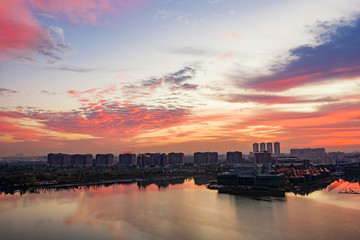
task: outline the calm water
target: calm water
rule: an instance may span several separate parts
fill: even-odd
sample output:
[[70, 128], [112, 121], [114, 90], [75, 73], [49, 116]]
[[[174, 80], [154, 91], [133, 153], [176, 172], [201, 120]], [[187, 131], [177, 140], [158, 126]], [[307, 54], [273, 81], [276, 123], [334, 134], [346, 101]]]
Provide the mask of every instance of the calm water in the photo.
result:
[[314, 192], [307, 196], [288, 194], [284, 199], [267, 199], [257, 200], [249, 198], [222, 194], [212, 190], [207, 190], [205, 186], [196, 185], [192, 179], [179, 184], [168, 185], [164, 183], [159, 186], [152, 184], [145, 187], [135, 184], [105, 186], [87, 189], [63, 190], [57, 191], [51, 190], [34, 193], [8, 195], [2, 194], [0, 198], [0, 239], [115, 239], [119, 240], [128, 239], [266, 239], [360, 239], [360, 194], [339, 194], [340, 186], [330, 192], [326, 189]]

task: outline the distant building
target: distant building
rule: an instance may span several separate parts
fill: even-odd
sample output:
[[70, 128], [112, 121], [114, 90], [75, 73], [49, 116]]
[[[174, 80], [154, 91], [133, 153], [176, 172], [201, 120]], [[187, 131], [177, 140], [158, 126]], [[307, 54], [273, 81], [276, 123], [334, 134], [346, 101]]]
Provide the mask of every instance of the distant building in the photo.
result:
[[71, 155], [71, 165], [74, 167], [89, 167], [93, 165], [93, 155], [91, 154], [74, 154], [76, 155]]
[[136, 154], [130, 153], [124, 153], [119, 155], [119, 165], [127, 167], [134, 166], [138, 165], [137, 164]]
[[230, 164], [237, 164], [242, 162], [242, 152], [236, 151], [234, 152], [227, 152], [226, 159], [227, 163]]
[[168, 156], [169, 162], [171, 166], [179, 166], [184, 164], [184, 153], [176, 153], [172, 152], [168, 154]]
[[325, 153], [325, 148], [304, 148], [300, 149], [291, 149], [289, 154], [301, 157], [321, 157], [325, 156], [326, 152]]
[[268, 142], [267, 145], [267, 152], [271, 153], [272, 155], [273, 153], [273, 146], [271, 142]]
[[258, 143], [254, 143], [253, 146], [253, 150], [254, 154], [255, 152], [259, 152], [259, 144]]
[[274, 154], [276, 155], [280, 155], [281, 151], [280, 153], [280, 143], [279, 142], [275, 142], [274, 145]]
[[205, 166], [210, 165], [217, 164], [218, 160], [218, 153], [216, 152], [197, 152], [195, 153], [194, 154], [194, 164], [196, 164], [198, 166]]
[[137, 159], [137, 166], [141, 168], [148, 167], [150, 166], [150, 155], [146, 154], [138, 154]]
[[262, 152], [260, 152], [254, 153], [254, 157], [255, 163], [259, 164], [266, 163], [270, 163], [272, 162], [271, 153], [270, 153], [266, 151]]
[[[169, 155], [165, 154], [167, 153], [162, 153], [160, 156], [160, 165], [161, 167], [165, 167], [169, 166]], [[184, 156], [182, 159], [182, 164], [184, 161], [183, 162], [184, 158]]]
[[60, 153], [56, 154], [50, 153], [47, 157], [47, 164], [51, 167], [71, 167], [71, 155], [67, 154], [64, 154]]
[[261, 144], [260, 142], [260, 152], [262, 152], [266, 151], [265, 144], [263, 141]]
[[95, 159], [94, 162], [94, 166], [113, 166], [114, 164], [114, 155], [112, 154], [97, 154]]

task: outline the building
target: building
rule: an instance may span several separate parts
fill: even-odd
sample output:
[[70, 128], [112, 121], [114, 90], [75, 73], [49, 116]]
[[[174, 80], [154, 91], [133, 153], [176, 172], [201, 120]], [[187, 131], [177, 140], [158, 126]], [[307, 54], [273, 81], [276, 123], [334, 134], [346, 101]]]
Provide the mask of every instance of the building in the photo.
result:
[[271, 153], [272, 155], [273, 153], [273, 146], [271, 142], [268, 142], [267, 145], [267, 152]]
[[97, 154], [95, 159], [94, 162], [94, 166], [114, 166], [114, 155], [112, 154]]
[[168, 154], [168, 161], [171, 166], [180, 166], [184, 164], [184, 153], [176, 153], [172, 152]]
[[263, 141], [261, 144], [260, 142], [260, 152], [262, 152], [266, 151], [265, 144]]
[[255, 152], [259, 152], [259, 144], [258, 143], [254, 143], [253, 146], [253, 150], [254, 154]]
[[254, 153], [254, 159], [255, 163], [259, 164], [266, 163], [272, 163], [271, 153], [270, 153], [266, 151], [262, 152], [260, 152]]
[[280, 153], [280, 143], [279, 142], [275, 142], [274, 145], [274, 154], [276, 155], [280, 155], [281, 151]]
[[71, 167], [71, 155], [67, 154], [64, 154], [60, 153], [56, 154], [50, 153], [47, 157], [47, 164], [51, 167]]
[[134, 166], [138, 165], [137, 164], [136, 154], [130, 153], [124, 153], [119, 155], [119, 165], [127, 167]]
[[[162, 153], [160, 157], [160, 165], [161, 167], [165, 167], [169, 166], [169, 156], [167, 154], [163, 153]], [[183, 159], [182, 162], [184, 162]]]
[[138, 154], [137, 159], [137, 166], [140, 168], [149, 167], [150, 165], [150, 155], [144, 154]]
[[269, 188], [276, 188], [282, 186], [285, 182], [285, 178], [283, 174], [271, 174], [270, 172], [271, 168], [269, 164], [247, 164], [243, 163], [235, 166], [233, 171], [225, 173], [218, 174], [217, 179], [219, 185], [240, 185], [255, 186]]
[[226, 156], [226, 160], [228, 164], [237, 164], [243, 162], [242, 157], [242, 152], [236, 151], [234, 152], [227, 152]]
[[217, 164], [218, 160], [218, 153], [216, 152], [198, 152], [194, 153], [194, 164], [198, 166], [204, 166], [213, 165]]
[[89, 167], [93, 165], [93, 155], [91, 154], [74, 154], [76, 155], [71, 155], [71, 166], [76, 167]]
[[322, 157], [326, 155], [325, 148], [303, 148], [301, 149], [291, 149], [290, 152], [291, 155], [302, 157], [310, 157], [308, 158], [314, 157], [314, 158], [318, 157]]

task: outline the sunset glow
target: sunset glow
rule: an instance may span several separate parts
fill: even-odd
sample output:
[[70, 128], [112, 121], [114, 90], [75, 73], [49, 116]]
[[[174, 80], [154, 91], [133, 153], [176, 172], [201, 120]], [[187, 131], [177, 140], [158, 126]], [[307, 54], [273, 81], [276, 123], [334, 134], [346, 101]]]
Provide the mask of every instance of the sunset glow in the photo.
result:
[[325, 147], [327, 151], [359, 151], [360, 145], [360, 0], [252, 1], [225, 0], [212, 1], [94, 0], [64, 1], [50, 0], [0, 0], [0, 157], [20, 153], [28, 155], [42, 155], [52, 152], [81, 153], [163, 152], [180, 151], [188, 154], [198, 151], [216, 151], [220, 153], [237, 150], [246, 153], [251, 152], [253, 142], [281, 142], [282, 152], [298, 147]]

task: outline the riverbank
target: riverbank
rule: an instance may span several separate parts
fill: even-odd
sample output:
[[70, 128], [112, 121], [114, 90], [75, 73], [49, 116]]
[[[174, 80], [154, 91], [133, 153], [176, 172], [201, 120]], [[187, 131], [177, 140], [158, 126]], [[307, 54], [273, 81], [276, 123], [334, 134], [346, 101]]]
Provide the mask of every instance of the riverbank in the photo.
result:
[[330, 177], [324, 178], [316, 181], [299, 184], [294, 184], [287, 182], [283, 187], [275, 188], [271, 188], [261, 187], [246, 185], [230, 186], [226, 185], [219, 185], [215, 182], [208, 185], [208, 189], [216, 190], [220, 193], [224, 193], [229, 194], [246, 196], [253, 197], [267, 196], [278, 197], [285, 197], [285, 192], [291, 192], [295, 194], [303, 195], [307, 195], [314, 191], [324, 189], [334, 181], [338, 178], [332, 176]]

